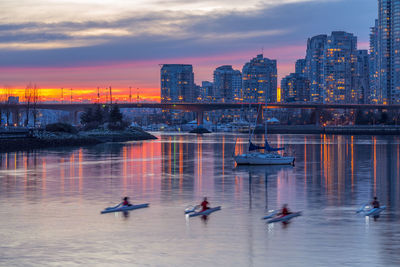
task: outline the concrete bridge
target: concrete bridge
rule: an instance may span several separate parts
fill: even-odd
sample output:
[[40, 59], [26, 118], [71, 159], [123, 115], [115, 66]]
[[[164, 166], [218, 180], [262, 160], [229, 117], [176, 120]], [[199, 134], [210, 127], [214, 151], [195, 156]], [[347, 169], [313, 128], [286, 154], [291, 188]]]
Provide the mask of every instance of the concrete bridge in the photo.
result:
[[[400, 109], [400, 105], [363, 104], [329, 104], [307, 103], [225, 103], [112, 103], [117, 105], [121, 108], [151, 108], [177, 110], [196, 112], [198, 124], [203, 121], [203, 114], [208, 111], [232, 109], [246, 109], [250, 108], [263, 109], [315, 109], [318, 115], [321, 110], [328, 109], [355, 110], [396, 110]], [[112, 105], [109, 103], [37, 103], [35, 109], [56, 110], [69, 111], [73, 116], [75, 122], [77, 122], [78, 117], [78, 113], [97, 104], [102, 105]], [[27, 109], [27, 104], [23, 103], [14, 104], [0, 103], [0, 110], [7, 110], [12, 113], [13, 123], [19, 123], [19, 114]], [[263, 121], [263, 112], [259, 112], [260, 115], [258, 119], [259, 123]], [[30, 109], [32, 110], [34, 104], [30, 103]]]

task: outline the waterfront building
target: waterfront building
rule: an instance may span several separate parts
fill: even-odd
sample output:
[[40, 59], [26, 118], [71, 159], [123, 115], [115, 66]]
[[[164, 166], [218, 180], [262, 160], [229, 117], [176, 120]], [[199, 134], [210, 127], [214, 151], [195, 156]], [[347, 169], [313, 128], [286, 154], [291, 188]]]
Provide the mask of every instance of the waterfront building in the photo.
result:
[[305, 58], [306, 64], [305, 70], [306, 76], [310, 82], [310, 101], [318, 103], [322, 102], [323, 76], [323, 64], [324, 52], [327, 41], [327, 35], [318, 35], [308, 39], [307, 43], [306, 60]]
[[306, 64], [306, 59], [300, 59], [296, 61], [295, 66], [295, 73], [303, 75], [306, 75], [306, 69], [307, 71]]
[[242, 73], [243, 100], [246, 102], [250, 102], [254, 103], [261, 102], [268, 102], [268, 103], [277, 101], [277, 64], [276, 60], [271, 60], [267, 58], [264, 58], [262, 54], [250, 60], [250, 62], [246, 63], [243, 68]]
[[358, 96], [358, 103], [367, 104], [371, 102], [370, 81], [370, 58], [368, 52], [368, 50], [358, 50], [357, 52], [357, 56], [356, 75], [355, 88], [359, 91], [357, 92]]
[[180, 64], [164, 64], [161, 69], [161, 103], [178, 102], [188, 102], [190, 103], [195, 101], [197, 97], [195, 90], [193, 69], [192, 65]]
[[382, 91], [382, 103], [395, 104], [400, 103], [400, 1], [396, 0], [378, 0], [378, 50], [379, 86]]
[[202, 90], [201, 86], [194, 83], [193, 98], [193, 102], [202, 102], [203, 100], [202, 91], [200, 90]]
[[287, 103], [292, 102], [309, 102], [310, 98], [310, 83], [308, 79], [301, 73], [292, 73], [282, 79], [281, 84], [282, 100]]
[[234, 70], [231, 65], [225, 65], [217, 68], [214, 72], [214, 91], [217, 101], [222, 102], [232, 102], [241, 100], [242, 86], [242, 76], [240, 70]]
[[323, 87], [323, 103], [357, 103], [360, 96], [359, 88], [356, 88], [356, 83], [355, 83], [357, 74], [356, 70], [357, 60], [357, 38], [353, 34], [341, 31], [334, 31], [327, 39], [326, 46], [324, 50], [323, 63], [323, 79], [322, 83]]
[[205, 102], [210, 102], [215, 101], [214, 86], [215, 85], [211, 82], [207, 81], [202, 81], [202, 84], [200, 88], [200, 96], [202, 100], [200, 101]]
[[370, 74], [369, 72], [370, 80], [370, 89], [369, 102], [374, 104], [383, 103], [383, 97], [381, 88], [379, 82], [379, 69], [378, 39], [379, 41], [378, 32], [378, 20], [375, 20], [375, 26], [371, 27], [370, 38], [370, 49], [369, 54], [370, 60], [369, 64], [370, 68]]

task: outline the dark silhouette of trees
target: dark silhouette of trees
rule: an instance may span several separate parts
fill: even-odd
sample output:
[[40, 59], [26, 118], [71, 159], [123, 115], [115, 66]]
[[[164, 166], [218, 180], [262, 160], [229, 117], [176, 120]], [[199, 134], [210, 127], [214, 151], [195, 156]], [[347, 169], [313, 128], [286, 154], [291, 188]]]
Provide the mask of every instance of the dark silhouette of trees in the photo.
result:
[[112, 105], [110, 109], [108, 106], [97, 105], [93, 108], [90, 108], [83, 112], [80, 118], [81, 119], [81, 123], [84, 127], [84, 129], [89, 130], [100, 128], [105, 126], [107, 128], [111, 130], [123, 130], [128, 126], [128, 122], [124, 121], [122, 113], [117, 105]]

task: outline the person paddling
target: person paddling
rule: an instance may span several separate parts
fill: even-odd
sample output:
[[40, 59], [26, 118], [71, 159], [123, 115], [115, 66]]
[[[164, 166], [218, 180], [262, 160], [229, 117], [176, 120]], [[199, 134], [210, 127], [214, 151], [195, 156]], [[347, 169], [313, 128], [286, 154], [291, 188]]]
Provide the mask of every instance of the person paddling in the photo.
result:
[[201, 212], [202, 212], [209, 209], [209, 202], [207, 201], [207, 197], [204, 197], [203, 202], [200, 204], [202, 208]]
[[378, 200], [377, 201], [377, 197], [374, 197], [374, 199], [372, 203], [371, 203], [374, 209], [375, 208], [380, 208], [380, 204]]
[[284, 204], [280, 213], [279, 214], [279, 215], [286, 216], [290, 214], [291, 214], [291, 213], [288, 208], [287, 206], [289, 205], [285, 204]]
[[123, 199], [122, 206], [132, 206], [132, 205], [129, 201], [129, 197], [124, 197]]

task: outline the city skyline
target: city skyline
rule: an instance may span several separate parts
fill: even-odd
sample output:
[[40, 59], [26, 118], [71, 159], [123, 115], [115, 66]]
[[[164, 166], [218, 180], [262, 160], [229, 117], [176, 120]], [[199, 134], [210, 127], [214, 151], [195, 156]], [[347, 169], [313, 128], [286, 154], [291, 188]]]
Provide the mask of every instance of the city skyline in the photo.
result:
[[[213, 69], [223, 65], [232, 65], [234, 69], [241, 69], [248, 60], [263, 52], [264, 56], [273, 59], [277, 59], [279, 80], [294, 71], [296, 59], [305, 57], [306, 39], [312, 36], [336, 30], [344, 30], [352, 33], [359, 38], [359, 49], [367, 49], [369, 44], [369, 29], [377, 15], [377, 1], [272, 1], [252, 2], [246, 5], [237, 1], [232, 4], [225, 1], [199, 1], [188, 4], [178, 1], [171, 2], [141, 1], [118, 1], [111, 6], [109, 1], [83, 1], [77, 2], [71, 0], [56, 4], [51, 1], [35, 1], [35, 9], [26, 9], [34, 1], [20, 1], [16, 3], [3, 3], [3, 10], [9, 11], [2, 15], [0, 55], [0, 84], [22, 89], [31, 81], [46, 89], [46, 95], [60, 96], [60, 88], [74, 88], [74, 92], [88, 98], [94, 94], [98, 85], [102, 88], [110, 86], [114, 87], [116, 97], [123, 94], [126, 99], [130, 88], [140, 88], [141, 99], [158, 100], [160, 96], [159, 73], [159, 64], [193, 64], [196, 85], [205, 80], [212, 80]], [[365, 16], [355, 17], [351, 14], [356, 10]], [[71, 17], [77, 9], [88, 10]], [[340, 19], [332, 14], [341, 11]], [[309, 12], [316, 14], [310, 18], [306, 17]]]

